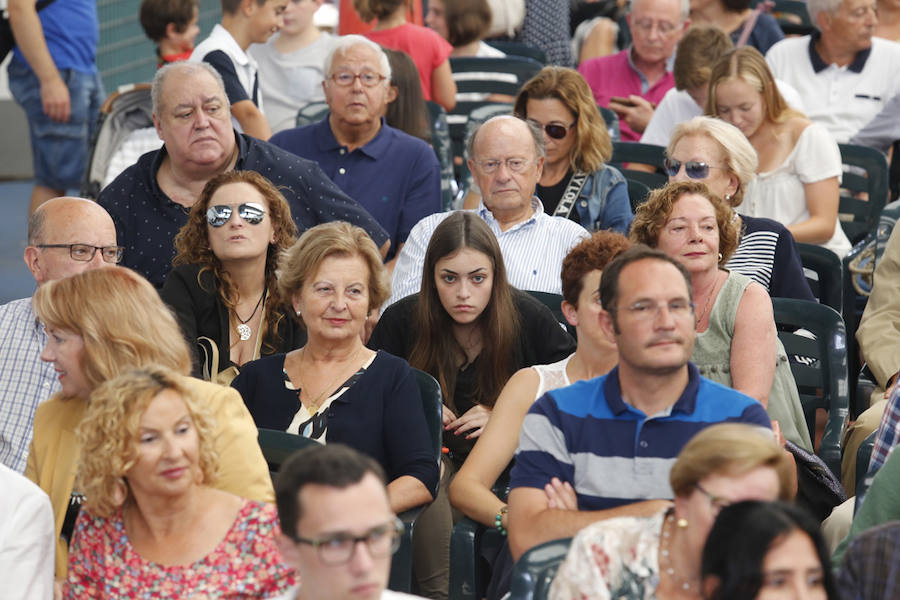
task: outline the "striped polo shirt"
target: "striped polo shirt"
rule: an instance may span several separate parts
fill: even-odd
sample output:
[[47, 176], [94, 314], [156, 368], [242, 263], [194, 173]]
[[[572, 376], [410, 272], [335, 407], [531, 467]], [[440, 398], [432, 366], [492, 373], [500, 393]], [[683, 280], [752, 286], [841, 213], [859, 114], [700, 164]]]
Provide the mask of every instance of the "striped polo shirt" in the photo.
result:
[[671, 499], [673, 495], [669, 482], [669, 471], [682, 447], [699, 431], [708, 426], [724, 422], [739, 422], [770, 427], [770, 420], [762, 405], [750, 397], [702, 377], [693, 363], [688, 363], [689, 381], [678, 401], [662, 412], [649, 417], [622, 400], [617, 367], [607, 375], [548, 392], [535, 402], [524, 420], [511, 478], [511, 488], [522, 487], [542, 488], [554, 477], [572, 484], [577, 495], [579, 510], [601, 510], [645, 499]]

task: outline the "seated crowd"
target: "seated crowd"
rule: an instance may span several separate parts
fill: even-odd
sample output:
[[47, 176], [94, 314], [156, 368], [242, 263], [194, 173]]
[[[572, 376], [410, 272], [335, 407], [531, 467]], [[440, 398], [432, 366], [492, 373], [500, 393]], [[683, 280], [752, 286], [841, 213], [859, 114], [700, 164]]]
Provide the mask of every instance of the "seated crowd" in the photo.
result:
[[[804, 410], [792, 363], [779, 334], [772, 299], [817, 303], [803, 269], [802, 250], [812, 244], [838, 261], [852, 250], [839, 215], [843, 143], [877, 137], [873, 123], [890, 123], [900, 88], [892, 69], [900, 44], [876, 37], [876, 0], [806, 0], [813, 33], [785, 39], [778, 19], [746, 0], [632, 0], [627, 7], [576, 1], [572, 15], [597, 17], [561, 48], [557, 17], [569, 24], [569, 3], [546, 0], [523, 2], [522, 39], [551, 58], [498, 113], [469, 123], [462, 166], [473, 184], [447, 200], [446, 166], [426, 106], [442, 112], [461, 102], [451, 58], [507, 56], [482, 40], [502, 2], [451, 0], [430, 3], [427, 20], [400, 0], [353, 0], [356, 19], [344, 36], [318, 30], [312, 19], [324, 0], [222, 0], [222, 22], [195, 48], [197, 1], [142, 0], [141, 20], [161, 59], [150, 91], [156, 144], [125, 167], [93, 200], [57, 195], [32, 206], [24, 257], [37, 285], [34, 295], [0, 307], [0, 480], [7, 491], [0, 531], [0, 596], [20, 598], [278, 598], [282, 600], [523, 597], [515, 579], [539, 547], [558, 554], [552, 583], [533, 597], [689, 600], [860, 600], [897, 598], [900, 530], [893, 450], [900, 433], [900, 233], [894, 231], [881, 249], [857, 338], [877, 387], [844, 437], [843, 481], [815, 454], [823, 432]], [[614, 133], [659, 147], [658, 186], [634, 186], [649, 166], [614, 162]], [[857, 447], [875, 438], [864, 497], [855, 498]], [[479, 573], [461, 575], [452, 538]], [[318, 103], [317, 121], [296, 127], [294, 117]], [[455, 535], [464, 527], [478, 532], [466, 547]]]

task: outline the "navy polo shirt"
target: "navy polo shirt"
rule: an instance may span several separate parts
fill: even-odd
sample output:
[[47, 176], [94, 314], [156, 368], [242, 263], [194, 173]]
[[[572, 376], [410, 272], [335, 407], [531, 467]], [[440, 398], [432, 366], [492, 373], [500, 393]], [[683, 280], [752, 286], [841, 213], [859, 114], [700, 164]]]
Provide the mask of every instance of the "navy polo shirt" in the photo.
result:
[[299, 156], [317, 162], [327, 176], [347, 194], [368, 210], [389, 234], [392, 240], [392, 255], [401, 243], [405, 242], [413, 226], [422, 218], [442, 210], [440, 165], [432, 148], [423, 141], [389, 126], [382, 120], [381, 128], [375, 137], [365, 145], [351, 152], [336, 140], [326, 115], [325, 120], [303, 127], [279, 132], [271, 138], [271, 143]]
[[[164, 145], [161, 149], [144, 154], [137, 163], [129, 167], [101, 191], [98, 201], [112, 216], [116, 228], [118, 244], [125, 248], [122, 264], [139, 272], [158, 288], [164, 283], [175, 254], [174, 237], [187, 220], [188, 209], [170, 199], [159, 187], [156, 175], [167, 152]], [[286, 198], [293, 218], [300, 232], [324, 222], [345, 221], [365, 229], [380, 248], [388, 238], [387, 233], [368, 212], [331, 182], [314, 162], [305, 160], [261, 140], [235, 132], [239, 155], [234, 169], [256, 171], [270, 180]]]
[[622, 398], [617, 366], [607, 375], [548, 392], [533, 404], [524, 421], [511, 478], [511, 488], [522, 487], [542, 488], [554, 477], [572, 484], [578, 498], [579, 510], [600, 510], [648, 499], [671, 499], [673, 495], [669, 482], [669, 470], [683, 447], [697, 432], [711, 425], [724, 422], [740, 422], [771, 428], [771, 423], [763, 407], [755, 399], [702, 377], [693, 363], [688, 363], [689, 381], [678, 401], [662, 413], [649, 416], [629, 405]]

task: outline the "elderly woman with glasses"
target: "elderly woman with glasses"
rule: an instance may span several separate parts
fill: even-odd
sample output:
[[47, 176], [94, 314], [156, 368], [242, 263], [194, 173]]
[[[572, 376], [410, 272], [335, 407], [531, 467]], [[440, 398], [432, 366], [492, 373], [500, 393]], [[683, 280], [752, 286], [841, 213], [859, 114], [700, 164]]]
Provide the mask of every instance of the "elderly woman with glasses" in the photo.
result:
[[[757, 160], [756, 151], [740, 130], [730, 124], [716, 118], [699, 116], [675, 126], [666, 151], [665, 167], [670, 181], [703, 181], [713, 194], [723, 199], [736, 209], [743, 203], [746, 188], [756, 176]], [[735, 212], [732, 217], [740, 234], [738, 246], [725, 266], [730, 271], [734, 271], [749, 277], [764, 287], [771, 297], [784, 297], [815, 301], [803, 271], [802, 264], [792, 235], [784, 225], [771, 219], [741, 215]]]
[[527, 82], [519, 92], [514, 105], [515, 115], [533, 122], [543, 131], [546, 147], [546, 158], [536, 190], [547, 214], [568, 218], [580, 224], [590, 231], [612, 229], [626, 234], [633, 217], [625, 179], [619, 171], [605, 163], [612, 156], [612, 146], [608, 131], [587, 83], [577, 71], [565, 67], [547, 66]]
[[194, 350], [193, 375], [226, 384], [236, 375], [240, 366], [261, 356], [290, 350], [303, 345], [306, 336], [298, 323], [288, 316], [292, 311], [276, 291], [276, 269], [278, 256], [294, 242], [297, 231], [285, 198], [266, 178], [253, 171], [230, 171], [209, 179], [175, 241], [177, 251], [171, 271], [160, 295], [173, 310], [185, 337]]
[[737, 246], [738, 232], [731, 207], [701, 182], [673, 182], [651, 193], [646, 203], [639, 207], [631, 231], [632, 240], [661, 250], [683, 264], [691, 274], [697, 334], [691, 359], [703, 376], [744, 393], [760, 402], [767, 410], [772, 420], [779, 423], [786, 439], [811, 452], [812, 446], [786, 353], [777, 337], [771, 300], [762, 287], [744, 275], [726, 270], [724, 266]]

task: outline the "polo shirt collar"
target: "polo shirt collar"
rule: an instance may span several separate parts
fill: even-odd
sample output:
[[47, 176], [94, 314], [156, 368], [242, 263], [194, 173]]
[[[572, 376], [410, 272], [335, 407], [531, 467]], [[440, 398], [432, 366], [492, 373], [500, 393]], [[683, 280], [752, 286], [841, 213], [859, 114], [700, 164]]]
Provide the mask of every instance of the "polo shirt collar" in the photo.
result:
[[[695, 410], [697, 394], [699, 390], [700, 378], [698, 369], [691, 361], [687, 364], [689, 380], [678, 400], [669, 408], [669, 413], [680, 412], [686, 414], [692, 414]], [[618, 365], [606, 376], [603, 385], [604, 396], [611, 411], [618, 416], [630, 410], [636, 410], [625, 402], [622, 396], [618, 373]]]
[[257, 64], [255, 60], [246, 53], [238, 44], [234, 37], [220, 24], [216, 24], [211, 32], [210, 37], [216, 36], [222, 45], [222, 49], [226, 54], [240, 66], [250, 65], [256, 70]]
[[[390, 145], [390, 140], [388, 130], [389, 126], [386, 124], [384, 116], [380, 120], [381, 126], [375, 137], [363, 146], [354, 151], [359, 151], [372, 159], [376, 159], [380, 158], [386, 154]], [[317, 142], [319, 149], [322, 153], [332, 152], [340, 150], [343, 146], [339, 143], [334, 134], [330, 124], [330, 110], [323, 120], [312, 125], [316, 134]]]
[[[644, 74], [636, 67], [633, 58], [634, 47], [632, 43], [627, 49], [625, 54], [628, 65], [639, 77], [642, 83], [642, 87], [649, 88], [649, 83]], [[666, 71], [671, 72], [674, 66], [675, 52], [666, 59]]]
[[[149, 181], [154, 193], [159, 197], [166, 198], [171, 204], [178, 204], [166, 196], [159, 185], [157, 175], [164, 159], [168, 156], [167, 150], [164, 143], [153, 157], [150, 172], [151, 176]], [[247, 153], [248, 147], [248, 140], [236, 130], [233, 129], [238, 156], [235, 165], [234, 170], [242, 170], [244, 159]]]
[[[531, 202], [531, 206], [533, 210], [533, 215], [524, 221], [513, 226], [510, 230], [514, 229], [536, 222], [537, 218], [545, 212], [541, 201], [537, 196], [533, 196]], [[480, 202], [477, 210], [480, 217], [488, 223], [491, 224], [496, 224], [497, 222], [490, 210], [485, 206], [482, 199]]]
[[[818, 73], [831, 66], [823, 60], [815, 48], [815, 43], [821, 39], [821, 33], [818, 29], [811, 34], [808, 49], [809, 55], [814, 72]], [[858, 52], [851, 63], [847, 66], [847, 70], [856, 73], [861, 73], [872, 51], [872, 45]]]

